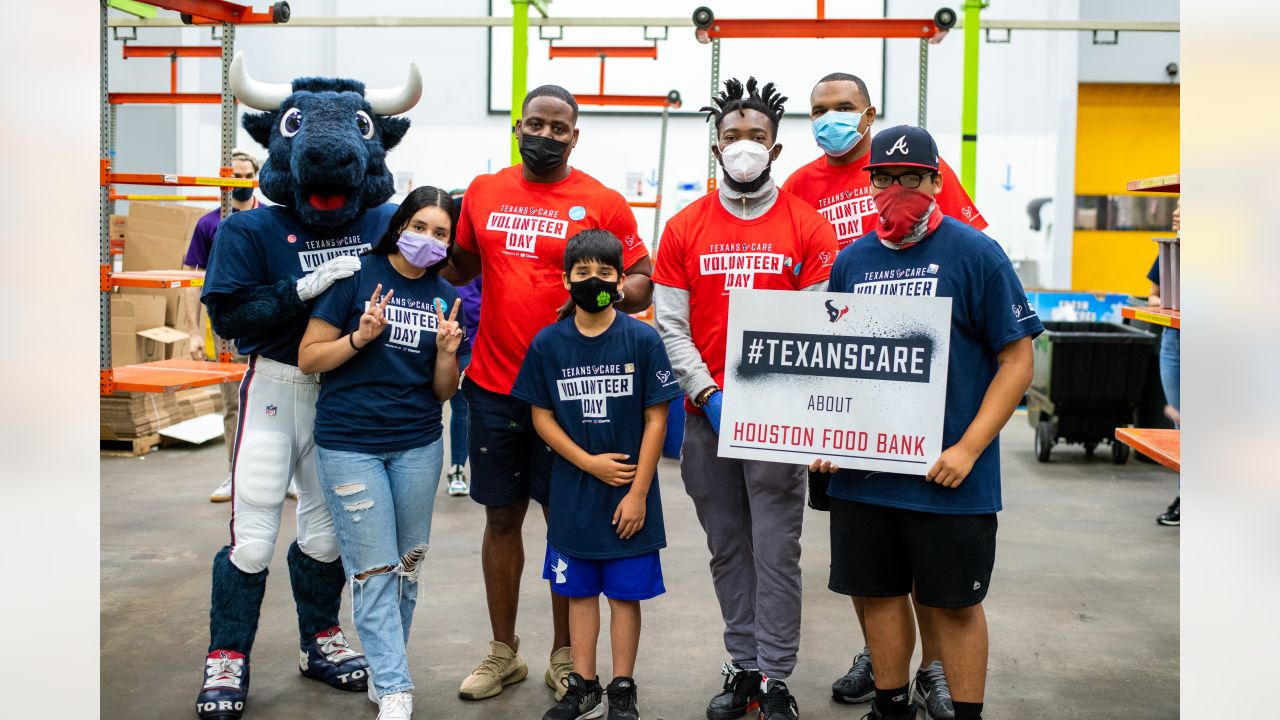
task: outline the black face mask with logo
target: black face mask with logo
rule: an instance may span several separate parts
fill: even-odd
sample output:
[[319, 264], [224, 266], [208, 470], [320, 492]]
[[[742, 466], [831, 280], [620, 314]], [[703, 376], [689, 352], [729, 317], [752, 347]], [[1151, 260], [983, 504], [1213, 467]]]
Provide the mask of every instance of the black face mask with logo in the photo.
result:
[[535, 175], [543, 176], [551, 173], [564, 163], [569, 144], [548, 137], [526, 134], [522, 134], [519, 149], [523, 164]]
[[583, 280], [574, 281], [570, 283], [570, 294], [576, 306], [589, 313], [598, 313], [610, 307], [620, 299], [617, 283], [604, 280], [594, 276]]

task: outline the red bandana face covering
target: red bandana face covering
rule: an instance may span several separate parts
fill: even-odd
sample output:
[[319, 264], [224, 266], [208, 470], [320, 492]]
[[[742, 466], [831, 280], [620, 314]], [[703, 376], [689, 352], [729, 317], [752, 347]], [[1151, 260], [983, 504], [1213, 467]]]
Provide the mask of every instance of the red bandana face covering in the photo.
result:
[[895, 183], [875, 196], [874, 201], [879, 213], [877, 232], [878, 237], [887, 247], [900, 250], [916, 245], [939, 226], [943, 216], [933, 196]]

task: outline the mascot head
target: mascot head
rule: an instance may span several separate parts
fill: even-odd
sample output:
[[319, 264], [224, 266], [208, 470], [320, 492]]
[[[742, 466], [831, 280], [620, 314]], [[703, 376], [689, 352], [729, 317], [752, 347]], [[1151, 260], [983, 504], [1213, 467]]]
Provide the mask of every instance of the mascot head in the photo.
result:
[[265, 112], [244, 115], [242, 124], [251, 137], [268, 149], [268, 158], [258, 174], [261, 192], [273, 202], [293, 208], [304, 224], [323, 227], [340, 226], [358, 217], [366, 209], [381, 204], [394, 194], [394, 179], [385, 162], [387, 151], [397, 146], [411, 123], [400, 115], [414, 106], [422, 95], [422, 80], [416, 65], [411, 64], [407, 83], [392, 89], [366, 89], [362, 82], [349, 79], [297, 78], [290, 85], [259, 82], [250, 77], [239, 53], [230, 67], [229, 87], [244, 106]]

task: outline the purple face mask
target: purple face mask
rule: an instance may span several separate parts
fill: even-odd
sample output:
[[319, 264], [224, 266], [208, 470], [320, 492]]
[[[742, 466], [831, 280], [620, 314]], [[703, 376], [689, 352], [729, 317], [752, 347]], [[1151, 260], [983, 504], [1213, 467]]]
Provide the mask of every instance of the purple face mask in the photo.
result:
[[428, 268], [442, 261], [446, 256], [448, 249], [447, 244], [435, 238], [406, 231], [401, 233], [397, 241], [397, 245], [406, 261], [418, 268]]

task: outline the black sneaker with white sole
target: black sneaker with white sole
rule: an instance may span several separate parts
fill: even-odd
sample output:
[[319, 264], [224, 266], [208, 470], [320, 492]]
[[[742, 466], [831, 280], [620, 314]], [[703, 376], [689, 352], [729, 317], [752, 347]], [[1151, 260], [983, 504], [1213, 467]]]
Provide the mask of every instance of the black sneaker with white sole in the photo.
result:
[[588, 681], [576, 672], [571, 672], [564, 681], [567, 691], [561, 700], [544, 714], [543, 720], [593, 720], [604, 716], [603, 689], [597, 679]]
[[912, 693], [912, 701], [924, 710], [925, 720], [954, 720], [955, 714], [949, 689], [941, 662], [936, 660], [929, 665], [917, 671]]
[[605, 690], [608, 697], [608, 715], [607, 720], [638, 720], [639, 716], [637, 704], [637, 690], [633, 679], [628, 677], [616, 677]]
[[862, 720], [916, 720], [918, 712], [917, 706], [913, 705], [908, 705], [908, 713], [901, 715], [885, 715], [880, 713], [874, 702], [871, 705], [871, 710], [868, 714], [863, 716]]
[[706, 713], [708, 720], [735, 720], [756, 707], [762, 679], [760, 672], [756, 670], [743, 669], [734, 663], [725, 663], [720, 671], [725, 677], [722, 691], [710, 700]]
[[832, 686], [833, 699], [839, 702], [851, 704], [870, 702], [875, 697], [874, 677], [869, 650], [865, 646], [862, 650], [854, 659], [851, 667], [845, 675], [835, 681]]
[[760, 720], [798, 720], [799, 714], [797, 703], [784, 682], [779, 680], [764, 678], [762, 682], [761, 691], [759, 696]]
[[1177, 497], [1164, 513], [1157, 517], [1157, 523], [1164, 526], [1180, 526], [1180, 497]]

